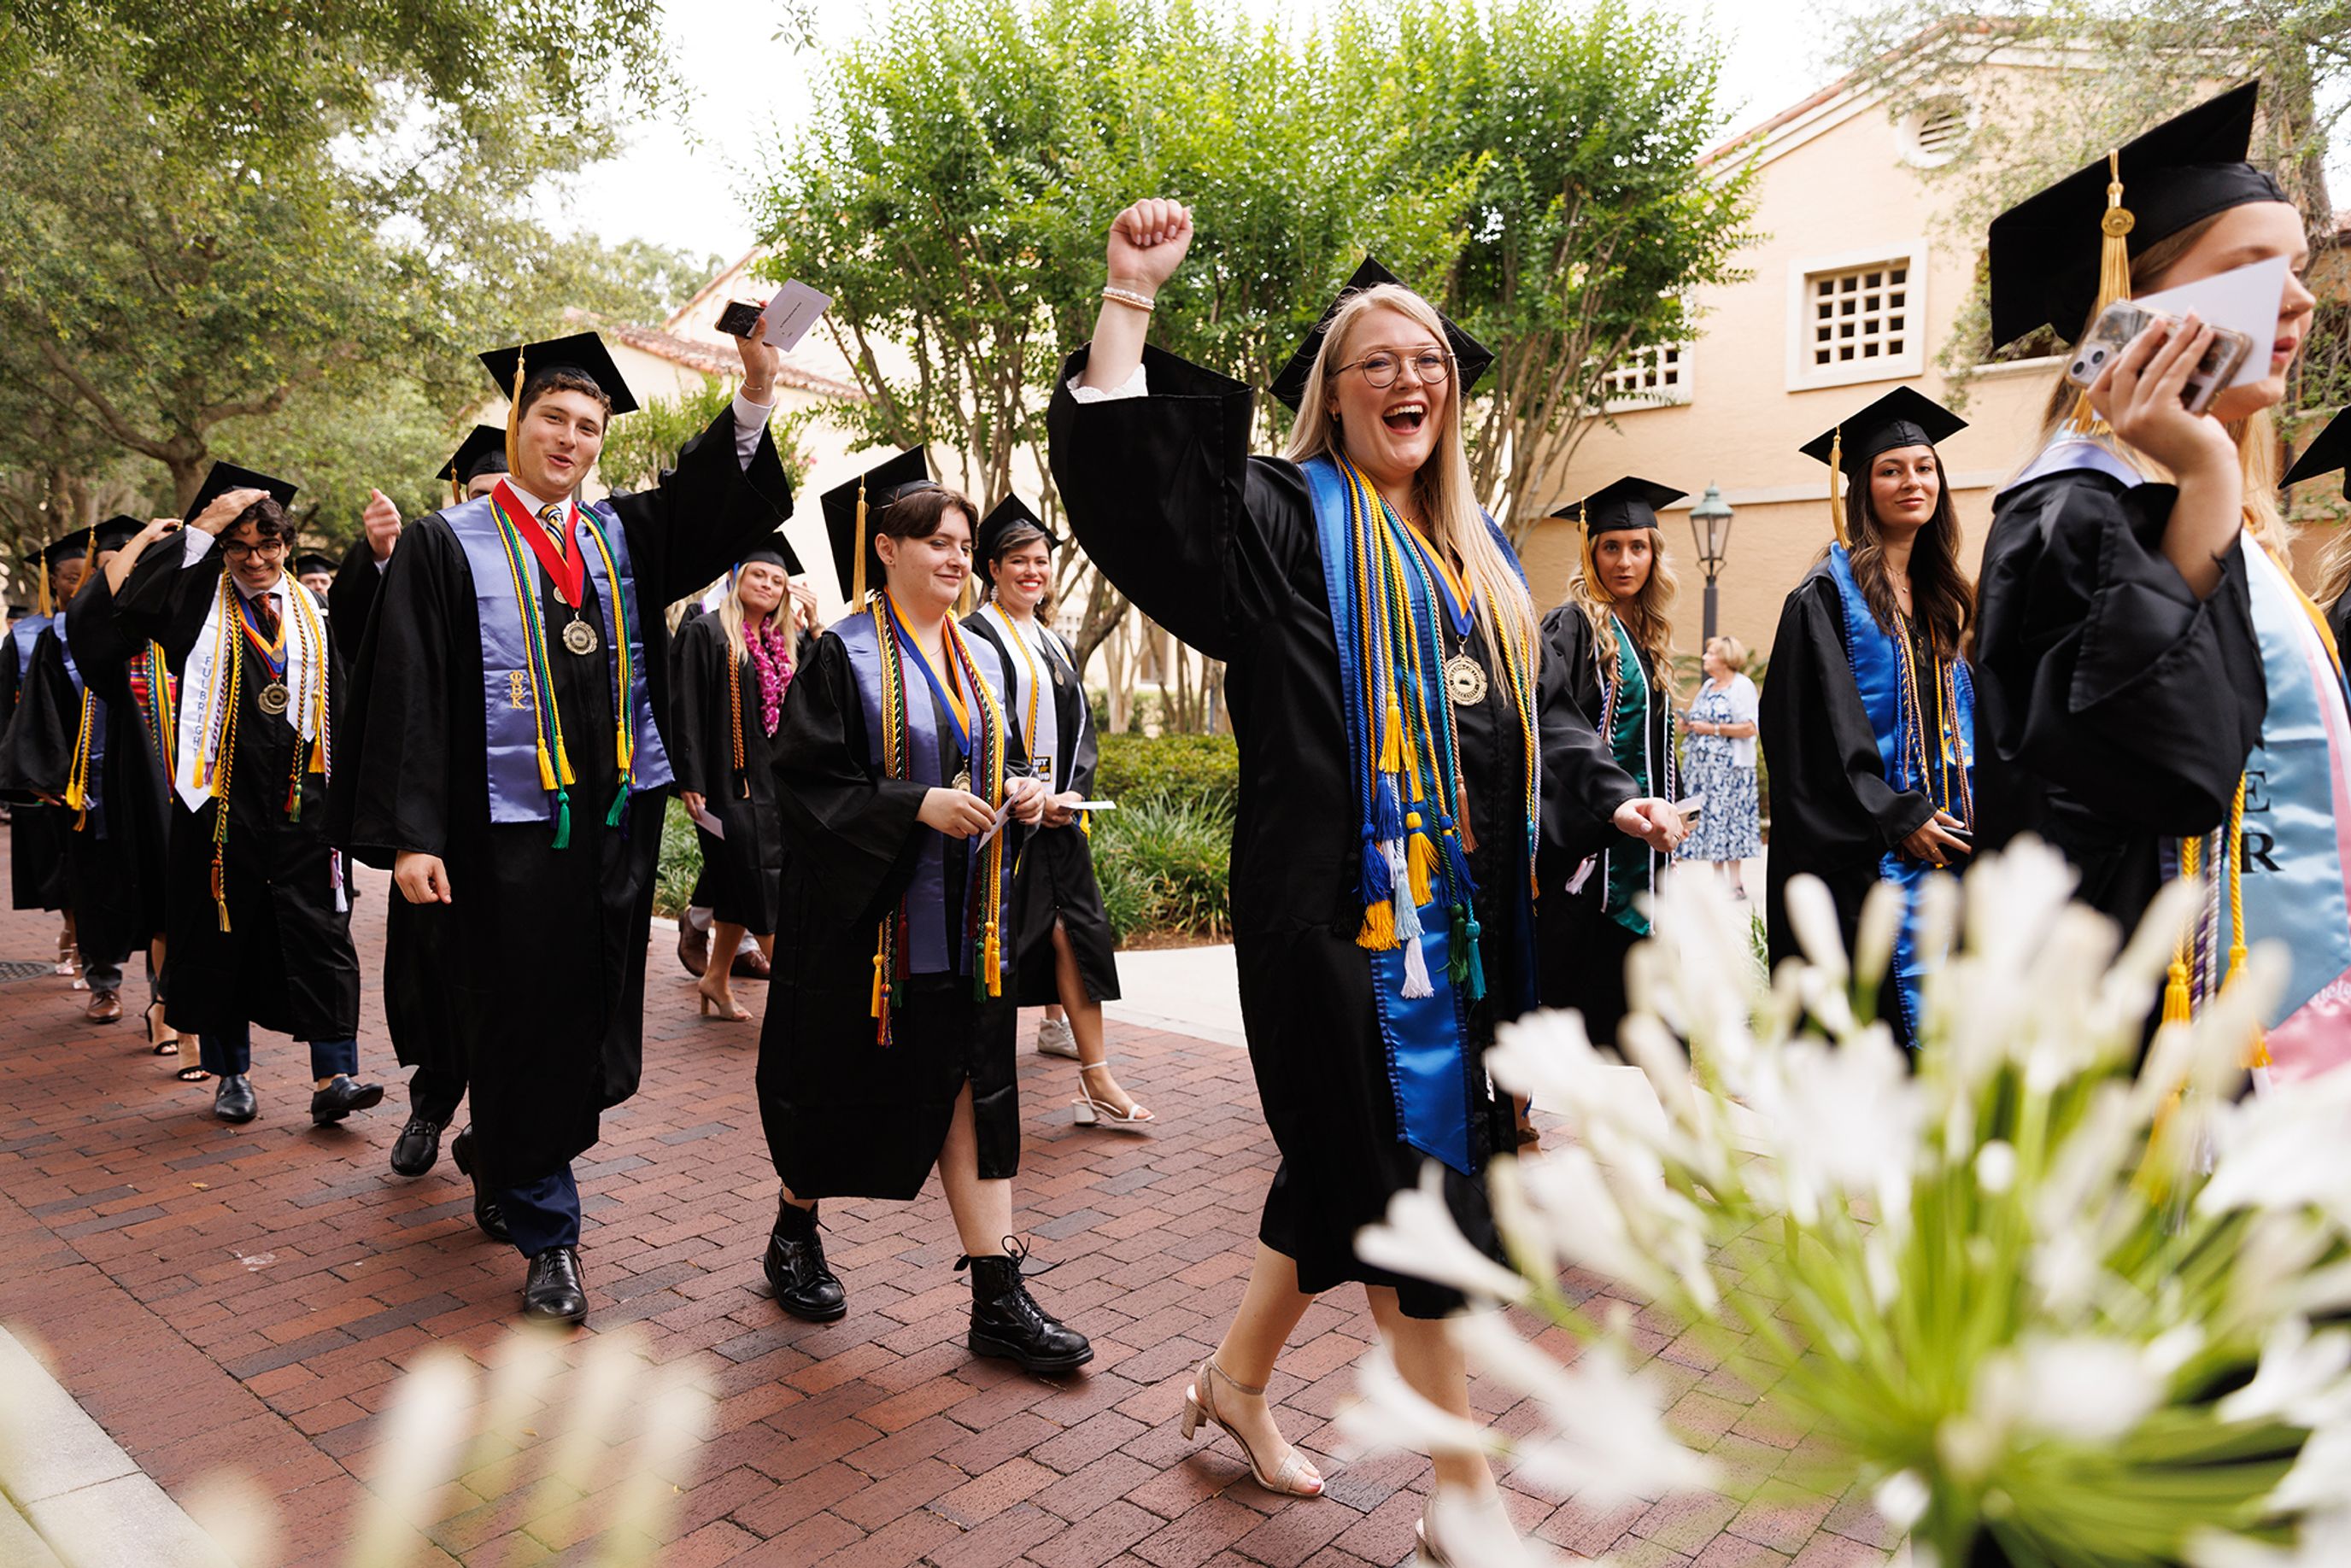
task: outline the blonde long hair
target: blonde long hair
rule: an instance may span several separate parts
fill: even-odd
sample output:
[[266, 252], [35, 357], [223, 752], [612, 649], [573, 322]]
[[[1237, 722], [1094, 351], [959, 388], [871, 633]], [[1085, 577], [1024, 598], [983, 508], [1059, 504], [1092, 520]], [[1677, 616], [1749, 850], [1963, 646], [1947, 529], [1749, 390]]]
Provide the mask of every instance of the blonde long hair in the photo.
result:
[[[738, 661], [748, 658], [745, 611], [740, 599], [740, 588], [743, 572], [739, 566], [729, 576], [726, 591], [721, 597], [714, 612], [725, 634], [733, 656]], [[767, 616], [771, 628], [779, 617], [788, 617], [791, 610], [789, 570], [779, 567], [786, 576], [786, 588], [776, 608]]]
[[[1593, 535], [1586, 528], [1579, 565], [1569, 584], [1570, 599], [1583, 612], [1594, 633], [1597, 648], [1614, 647], [1615, 639], [1614, 623], [1621, 622], [1638, 650], [1647, 658], [1660, 680], [1671, 679], [1672, 626], [1668, 611], [1677, 594], [1678, 579], [1670, 564], [1662, 531], [1655, 525], [1646, 530], [1652, 546], [1650, 574], [1629, 606], [1622, 605], [1599, 585]], [[1619, 665], [1613, 659], [1604, 661], [1605, 676], [1613, 688], [1619, 680]]]
[[[1489, 526], [1476, 497], [1461, 428], [1465, 394], [1456, 363], [1448, 379], [1449, 396], [1436, 450], [1414, 478], [1414, 502], [1430, 526], [1431, 542], [1453, 554], [1465, 567], [1476, 597], [1476, 614], [1490, 647], [1498, 656], [1505, 639], [1529, 649], [1531, 660], [1541, 659], [1535, 611], [1524, 582]], [[1428, 331], [1439, 345], [1449, 343], [1440, 316], [1419, 294], [1385, 283], [1350, 296], [1340, 306], [1308, 376], [1288, 452], [1290, 462], [1344, 457], [1343, 433], [1327, 404], [1326, 365], [1346, 364], [1349, 346], [1366, 315], [1382, 307], [1395, 309]]]
[[[2242, 420], [2224, 423], [2238, 452], [2241, 480], [2241, 514], [2245, 528], [2290, 567], [2293, 533], [2277, 503], [2279, 436], [2272, 411], [2264, 407]], [[2129, 264], [2133, 296], [2147, 291], [2227, 214], [2223, 213], [2210, 215], [2151, 245]], [[2082, 389], [2065, 379], [2062, 369], [2052, 385], [2034, 441], [2018, 470], [2021, 473], [2063, 429], [2075, 407]], [[2146, 476], [2168, 479], [2165, 467], [2110, 433], [2100, 439]], [[2351, 576], [2351, 558], [2330, 560], [2321, 570], [2330, 578], [2338, 573]], [[2086, 337], [2095, 319], [2095, 311], [2074, 337], [2077, 344]], [[2329, 557], [2340, 553], [2330, 545]]]

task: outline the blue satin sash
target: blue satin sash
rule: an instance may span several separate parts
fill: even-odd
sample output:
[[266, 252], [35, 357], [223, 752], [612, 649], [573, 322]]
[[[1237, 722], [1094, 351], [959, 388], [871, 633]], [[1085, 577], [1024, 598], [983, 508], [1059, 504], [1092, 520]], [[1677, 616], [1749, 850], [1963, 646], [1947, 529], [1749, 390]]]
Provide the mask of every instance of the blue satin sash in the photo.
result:
[[16, 621], [9, 629], [16, 661], [15, 671], [20, 682], [24, 675], [30, 670], [33, 654], [40, 632], [55, 622], [61, 625], [61, 618], [46, 617], [29, 613]]
[[[1405, 998], [1405, 950], [1367, 950], [1376, 1016], [1401, 1141], [1466, 1175], [1475, 1172], [1480, 1158], [1471, 1135], [1472, 1105], [1484, 1095], [1484, 1071], [1468, 1044], [1468, 997], [1451, 977], [1452, 929], [1449, 911], [1432, 900], [1418, 942], [1432, 990], [1426, 997]], [[1351, 773], [1359, 779], [1374, 776], [1376, 761], [1374, 738], [1363, 732], [1366, 673], [1361, 666], [1360, 607], [1356, 604], [1346, 482], [1334, 462], [1319, 457], [1301, 465], [1309, 486], [1338, 656], [1343, 710], [1348, 714]], [[1432, 605], [1416, 573], [1408, 581], [1411, 615], [1431, 642], [1438, 607]], [[1533, 965], [1516, 965], [1522, 995], [1495, 999], [1499, 1015], [1509, 1017], [1532, 1005]], [[1426, 658], [1421, 674], [1431, 713], [1440, 711], [1444, 698], [1442, 660]], [[1531, 927], [1527, 877], [1521, 873], [1500, 894], [1515, 900], [1518, 929]], [[1358, 826], [1364, 844], [1372, 844], [1377, 834], [1357, 803]], [[1516, 559], [1496, 529], [1507, 557]]]
[[[531, 704], [530, 654], [508, 557], [497, 526], [493, 501], [486, 495], [444, 510], [442, 514], [465, 553], [480, 628], [490, 819], [499, 824], [549, 823], [555, 816], [555, 796], [543, 787], [538, 760], [538, 722]], [[623, 585], [618, 591], [606, 576], [601, 552], [594, 548], [575, 508], [571, 547], [581, 558], [595, 592], [604, 631], [601, 646], [617, 705], [625, 701], [636, 736], [632, 793], [655, 792], [674, 783], [674, 775], [652, 711], [641, 632], [631, 639], [632, 676], [629, 693], [620, 694], [615, 617], [619, 591], [629, 593], [630, 626], [643, 628], [643, 605], [638, 603], [625, 529], [607, 501], [592, 505], [601, 519]], [[565, 734], [566, 744], [576, 755], [583, 746], [611, 746], [610, 733]], [[524, 550], [525, 592], [540, 592], [537, 557]], [[575, 658], [550, 636], [549, 659]], [[606, 804], [599, 801], [590, 814], [601, 820]]]
[[[2262, 655], [2269, 703], [2260, 742], [2247, 759], [2241, 856], [2245, 934], [2248, 943], [2282, 942], [2292, 959], [2289, 982], [2266, 1019], [2273, 1081], [2297, 1081], [2351, 1059], [2351, 782], [2346, 782], [2346, 743], [2351, 743], [2351, 713], [2343, 682], [2298, 592], [2266, 552], [2249, 540], [2244, 546], [2253, 620]], [[2232, 936], [2224, 881], [2216, 909], [2223, 954]]]
[[[1848, 662], [1888, 781], [1897, 790], [1917, 793], [1933, 802], [1971, 800], [1974, 752], [1972, 680], [1966, 662], [1954, 659], [1951, 668], [1953, 707], [1938, 735], [1933, 695], [1914, 690], [1910, 667], [1898, 637], [1881, 628], [1857, 584], [1844, 545], [1833, 544], [1827, 558], [1844, 611]], [[1890, 849], [1880, 857], [1879, 877], [1901, 888], [1905, 910], [1897, 933], [1891, 976], [1909, 1037], [1916, 1042], [1918, 1027], [1918, 993], [1924, 977], [1943, 956], [1920, 950], [1917, 928], [1918, 898], [1928, 877], [1938, 873], [1926, 864]], [[1929, 736], [1932, 752], [1925, 758], [1915, 757], [1904, 738], [1918, 732]], [[1939, 679], [1939, 671], [1915, 671]]]

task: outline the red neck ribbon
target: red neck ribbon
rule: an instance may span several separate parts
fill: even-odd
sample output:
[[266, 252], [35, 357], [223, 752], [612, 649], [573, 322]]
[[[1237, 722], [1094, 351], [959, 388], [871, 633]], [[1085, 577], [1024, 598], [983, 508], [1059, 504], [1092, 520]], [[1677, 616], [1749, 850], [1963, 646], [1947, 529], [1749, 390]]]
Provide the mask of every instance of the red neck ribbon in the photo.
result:
[[[494, 503], [533, 553], [547, 578], [554, 583], [562, 600], [569, 607], [577, 609], [582, 602], [584, 563], [579, 551], [569, 548], [568, 526], [566, 546], [559, 546], [538, 519], [527, 507], [507, 482], [501, 479], [494, 490]], [[568, 524], [572, 511], [566, 502], [565, 512]]]

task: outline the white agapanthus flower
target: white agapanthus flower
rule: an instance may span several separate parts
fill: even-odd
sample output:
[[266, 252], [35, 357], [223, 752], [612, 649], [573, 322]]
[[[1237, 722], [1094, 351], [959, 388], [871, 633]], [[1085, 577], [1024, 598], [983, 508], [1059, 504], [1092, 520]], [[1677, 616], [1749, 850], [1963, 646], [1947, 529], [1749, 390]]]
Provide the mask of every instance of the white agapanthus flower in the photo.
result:
[[2253, 1381], [2220, 1400], [2218, 1413], [2223, 1420], [2241, 1421], [2277, 1417], [2303, 1426], [2317, 1426], [2340, 1407], [2346, 1386], [2345, 1375], [2351, 1370], [2351, 1331], [2331, 1329], [2313, 1335], [2307, 1321], [2290, 1315], [2274, 1325], [2264, 1344]]
[[1975, 1410], [1995, 1430], [2040, 1434], [2085, 1442], [2112, 1441], [2132, 1429], [2158, 1404], [2164, 1391], [2162, 1378], [2147, 1363], [2140, 1345], [2087, 1333], [2065, 1336], [2034, 1335], [2011, 1351], [1987, 1360], [1978, 1379]]
[[1462, 1234], [1444, 1199], [1442, 1167], [1432, 1161], [1425, 1163], [1418, 1185], [1392, 1194], [1384, 1221], [1359, 1230], [1354, 1240], [1357, 1256], [1374, 1266], [1447, 1285], [1477, 1299], [1514, 1302], [1525, 1299], [1530, 1290], [1525, 1279], [1482, 1252]]
[[1384, 1343], [1373, 1346], [1356, 1364], [1356, 1402], [1341, 1407], [1333, 1419], [1343, 1436], [1368, 1449], [1404, 1449], [1426, 1454], [1493, 1457], [1507, 1451], [1508, 1439], [1476, 1418], [1458, 1417], [1434, 1404], [1405, 1383]]
[[2216, 1215], [2238, 1208], [2292, 1210], [2315, 1205], [2343, 1224], [2351, 1224], [2351, 1161], [2341, 1158], [2347, 1130], [2351, 1130], [2351, 1071], [2337, 1070], [2218, 1110], [2210, 1126], [2217, 1161], [2210, 1180], [2196, 1199], [2200, 1211]]

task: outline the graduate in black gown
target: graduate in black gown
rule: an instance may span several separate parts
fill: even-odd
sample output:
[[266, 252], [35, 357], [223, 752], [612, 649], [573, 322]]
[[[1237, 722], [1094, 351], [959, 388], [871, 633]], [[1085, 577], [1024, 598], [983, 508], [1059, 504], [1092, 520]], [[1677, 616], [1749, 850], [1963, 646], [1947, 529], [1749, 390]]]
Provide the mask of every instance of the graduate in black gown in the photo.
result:
[[[2351, 532], [2339, 530], [2321, 551], [2316, 566], [2317, 580], [2312, 596], [2323, 610], [2338, 650], [2351, 641]], [[2281, 481], [2281, 489], [2326, 477], [2351, 465], [2351, 410], [2339, 411], [2303, 451]]]
[[[712, 949], [731, 955], [747, 932], [764, 955], [773, 953], [783, 849], [775, 784], [775, 752], [782, 705], [796, 670], [791, 577], [802, 568], [780, 533], [737, 562], [715, 607], [681, 623], [673, 644], [670, 746], [681, 799], [696, 820], [703, 870], [695, 896], [713, 911]], [[753, 1016], [736, 1001], [730, 986], [731, 964], [708, 964], [698, 981], [702, 1014], [747, 1023]], [[717, 835], [699, 825], [705, 816], [720, 825]]]
[[593, 333], [483, 355], [495, 384], [510, 392], [508, 474], [485, 497], [435, 512], [403, 530], [385, 568], [364, 639], [334, 797], [334, 834], [365, 862], [391, 867], [399, 896], [421, 908], [423, 940], [388, 953], [385, 991], [438, 983], [463, 1054], [473, 1123], [452, 1154], [496, 1202], [526, 1269], [525, 1314], [577, 1323], [588, 1306], [579, 1260], [580, 1196], [570, 1162], [597, 1143], [601, 1113], [633, 1096], [641, 1077], [643, 971], [662, 817], [672, 774], [657, 718], [667, 707], [667, 602], [721, 572], [789, 513], [789, 491], [767, 426], [777, 354], [756, 340], [738, 340], [746, 379], [732, 405], [688, 444], [655, 489], [579, 506], [569, 498], [592, 471], [611, 419], [636, 404]]
[[[1546, 698], [1573, 704], [1576, 717], [1601, 735], [1614, 760], [1641, 793], [1678, 799], [1668, 611], [1677, 587], [1656, 512], [1686, 493], [1647, 480], [1627, 477], [1552, 514], [1584, 526], [1582, 557], [1565, 601], [1547, 613], [1542, 623]], [[1625, 960], [1634, 943], [1650, 934], [1646, 904], [1672, 857], [1624, 833], [1613, 833], [1573, 866], [1552, 862], [1539, 926], [1541, 1001], [1545, 1006], [1577, 1009], [1594, 1044], [1613, 1047], [1626, 1008]]]
[[[1784, 905], [1788, 878], [1801, 873], [1822, 880], [1834, 901], [1846, 951], [1855, 951], [1863, 902], [1882, 878], [1901, 886], [1908, 909], [1927, 873], [1965, 865], [1974, 813], [1971, 772], [1974, 741], [1972, 680], [1960, 651], [1974, 609], [1973, 587], [1959, 562], [1961, 533], [1936, 444], [1966, 427], [1964, 420], [1905, 387], [1875, 401], [1801, 449], [1830, 466], [1834, 540], [1784, 602], [1759, 717], [1771, 796], [1772, 843], [1767, 868], [1766, 920], [1771, 965], [1801, 952]], [[1904, 919], [1891, 984], [1880, 988], [1879, 1014], [1905, 1046], [1914, 1042], [1920, 975], [1936, 956], [1917, 950], [1912, 920]]]
[[[2041, 432], [2025, 467], [1998, 493], [1980, 571], [1974, 664], [1980, 701], [1977, 792], [1980, 846], [1994, 849], [2025, 831], [2055, 845], [2080, 873], [2079, 897], [2129, 927], [2177, 867], [2180, 842], [2210, 834], [2229, 818], [2269, 701], [2249, 589], [2252, 548], [2243, 536], [2274, 521], [2275, 497], [2243, 475], [2274, 472], [2270, 417], [2312, 301], [2297, 277], [2287, 277], [2275, 352], [2263, 380], [2225, 390], [2202, 416], [2182, 407], [2184, 379], [2209, 341], [2209, 330], [2152, 328], [2114, 359], [2087, 395], [2054, 377]], [[2106, 301], [2101, 269], [2126, 274], [2133, 291], [2179, 284], [2268, 255], [2304, 255], [2303, 223], [2268, 176], [2244, 161], [2255, 107], [2252, 83], [2176, 118], [1995, 219], [1990, 235], [1991, 333], [2003, 345], [2046, 325], [2080, 339]], [[2118, 177], [2126, 223], [2108, 234], [2109, 184]], [[2233, 439], [2225, 420], [2247, 421]], [[2158, 464], [2172, 483], [2148, 480]]]
[[[1572, 822], [1648, 828], [1667, 846], [1678, 829], [1664, 802], [1643, 801], [1591, 732], [1541, 701], [1537, 617], [1510, 551], [1475, 503], [1461, 436], [1461, 401], [1492, 356], [1369, 260], [1273, 384], [1301, 412], [1286, 460], [1251, 457], [1249, 389], [1145, 345], [1154, 296], [1191, 245], [1192, 216], [1177, 202], [1151, 199], [1119, 213], [1106, 246], [1110, 283], [1091, 344], [1067, 360], [1049, 413], [1052, 470], [1077, 537], [1096, 565], [1148, 616], [1209, 657], [1222, 659], [1241, 768], [1230, 887], [1241, 1005], [1259, 1098], [1281, 1158], [1260, 1222], [1259, 1247], [1240, 1311], [1186, 1394], [1185, 1431], [1212, 1421], [1233, 1434], [1268, 1490], [1313, 1496], [1322, 1479], [1276, 1429], [1262, 1394], [1282, 1345], [1319, 1291], [1359, 1280], [1403, 1376], [1426, 1397], [1467, 1415], [1467, 1373], [1437, 1320], [1460, 1303], [1457, 1293], [1364, 1263], [1352, 1242], [1430, 1162], [1454, 1219], [1477, 1245], [1498, 1246], [1482, 1181], [1487, 1158], [1515, 1145], [1510, 1113], [1477, 1068], [1494, 1025], [1534, 1005], [1535, 836]], [[1500, 1511], [1482, 1460], [1444, 1456], [1430, 1534], [1444, 1538], [1446, 1510]], [[1356, 566], [1387, 584], [1358, 593]]]
[[1062, 1007], [1081, 1064], [1073, 1116], [1079, 1126], [1104, 1125], [1138, 1132], [1156, 1119], [1118, 1084], [1104, 1050], [1102, 1003], [1120, 996], [1113, 940], [1093, 867], [1089, 823], [1072, 808], [1090, 798], [1098, 751], [1074, 650], [1040, 618], [1040, 607], [1051, 585], [1051, 550], [1061, 544], [1018, 496], [1008, 496], [980, 524], [975, 549], [987, 599], [964, 624], [995, 647], [1005, 670], [1012, 720], [1037, 775], [1051, 793], [1044, 820], [1020, 836], [1016, 859], [1013, 925], [1019, 1004]]
[[[76, 971], [73, 917], [65, 897], [61, 821], [58, 808], [26, 797], [11, 802], [9, 826], [11, 855], [11, 908], [54, 910], [64, 916], [57, 943], [57, 972], [68, 977]], [[8, 626], [5, 648], [0, 648], [0, 725], [4, 725], [17, 705], [36, 644], [55, 618], [55, 609], [78, 586], [86, 565], [87, 530], [78, 530], [30, 554], [26, 561], [39, 581], [36, 608]]]
[[174, 794], [166, 858], [170, 1023], [199, 1036], [204, 1067], [216, 1076], [214, 1114], [232, 1123], [251, 1120], [258, 1108], [248, 1074], [253, 1025], [290, 1034], [309, 1046], [312, 1122], [330, 1124], [381, 1102], [381, 1086], [358, 1080], [359, 968], [350, 936], [347, 868], [326, 836], [325, 809], [343, 676], [317, 604], [283, 570], [296, 531], [286, 511], [294, 486], [229, 464], [214, 463], [175, 535], [151, 543], [116, 591], [113, 616], [125, 641], [159, 643], [178, 681], [172, 778]]
[[[393, 1174], [411, 1179], [424, 1175], [437, 1163], [443, 1133], [454, 1121], [467, 1084], [463, 1050], [447, 1018], [447, 995], [437, 965], [426, 947], [440, 926], [421, 907], [394, 896], [385, 910], [384, 1008], [386, 1029], [400, 1064], [410, 1069], [410, 1113], [388, 1157]], [[402, 529], [398, 508], [381, 490], [372, 490], [361, 519], [361, 533], [346, 555], [328, 591], [330, 631], [346, 662], [356, 668], [381, 583]], [[450, 485], [452, 505], [486, 495], [507, 471], [504, 427], [476, 424], [437, 476]], [[494, 1198], [476, 1185], [473, 1211], [477, 1225], [491, 1241], [512, 1241]]]
[[825, 495], [826, 524], [849, 612], [826, 630], [790, 688], [774, 755], [785, 847], [777, 952], [757, 1075], [762, 1121], [782, 1189], [763, 1265], [780, 1306], [803, 1321], [831, 1321], [846, 1312], [845, 1292], [823, 1259], [816, 1206], [824, 1198], [913, 1199], [936, 1168], [972, 1279], [968, 1348], [1043, 1373], [1071, 1370], [1092, 1359], [1091, 1342], [1045, 1312], [1027, 1290], [1012, 1227], [1011, 1183], [1020, 1154], [1008, 903], [1012, 858], [1006, 824], [1039, 820], [1047, 793], [1031, 778], [1004, 708], [1005, 681], [992, 646], [963, 630], [952, 611], [970, 578], [974, 505], [929, 479], [923, 451], [910, 448]]

